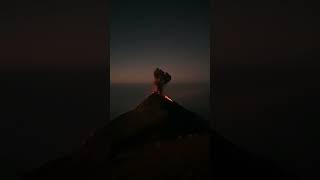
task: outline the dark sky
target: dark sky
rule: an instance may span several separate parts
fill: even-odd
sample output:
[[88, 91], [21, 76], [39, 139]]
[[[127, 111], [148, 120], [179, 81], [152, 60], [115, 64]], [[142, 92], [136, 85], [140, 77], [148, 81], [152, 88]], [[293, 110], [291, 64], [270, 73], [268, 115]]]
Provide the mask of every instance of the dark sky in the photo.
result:
[[109, 102], [106, 81], [109, 80], [107, 71], [108, 59], [108, 8], [105, 1], [79, 0], [61, 0], [49, 1], [32, 0], [28, 1], [0, 1], [0, 47], [1, 51], [0, 56], [0, 109], [1, 113], [0, 132], [0, 140], [3, 144], [0, 150], [1, 168], [0, 179], [22, 179], [20, 176], [67, 152], [71, 152], [75, 147], [79, 147], [84, 138], [108, 119], [108, 111], [107, 102]]
[[[210, 13], [214, 32], [211, 47], [214, 60], [211, 83], [215, 85], [214, 108], [216, 129], [233, 142], [251, 151], [266, 155], [287, 165], [303, 167], [307, 176], [318, 175], [318, 169], [314, 167], [314, 173], [310, 173], [309, 169], [320, 159], [319, 128], [319, 103], [320, 99], [319, 70], [319, 44], [320, 34], [318, 6], [307, 1], [268, 0], [264, 1], [248, 0], [241, 1], [227, 0], [214, 0], [214, 7]], [[55, 158], [61, 152], [67, 152], [77, 146], [80, 141], [89, 131], [91, 127], [98, 127], [97, 123], [103, 121], [106, 108], [107, 91], [105, 85], [107, 79], [108, 30], [107, 9], [103, 1], [91, 1], [67, 0], [47, 1], [32, 0], [28, 1], [5, 1], [12, 4], [1, 4], [0, 52], [1, 88], [1, 103], [7, 108], [1, 108], [1, 140], [4, 144], [0, 152], [5, 166], [20, 172]], [[128, 1], [112, 0], [111, 35], [111, 81], [116, 82], [148, 82], [155, 67], [159, 66], [173, 74], [173, 82], [208, 79], [209, 69], [209, 2], [197, 0]], [[98, 74], [78, 73], [78, 69], [93, 69]], [[26, 74], [23, 70], [40, 69], [42, 73]], [[69, 73], [62, 73], [55, 71], [64, 69]], [[4, 173], [12, 173], [5, 169]], [[5, 71], [14, 71], [6, 74]]]
[[213, 99], [214, 125], [216, 130], [231, 141], [251, 152], [262, 155], [273, 160], [280, 167], [299, 175], [304, 179], [313, 179], [314, 175], [318, 176], [318, 170], [314, 163], [320, 159], [319, 151], [320, 147], [319, 134], [319, 120], [319, 112], [317, 108], [320, 100], [319, 91], [319, 52], [319, 33], [320, 29], [319, 22], [319, 11], [316, 5], [309, 1], [289, 1], [269, 0], [263, 1], [245, 0], [241, 1], [227, 0], [215, 0], [212, 11], [213, 37], [212, 41], [213, 65], [211, 71], [215, 78], [211, 79], [215, 86]]
[[172, 1], [168, 0], [154, 1], [150, 1], [142, 0], [138, 1], [124, 0], [112, 0], [111, 7], [110, 41], [111, 51], [110, 63], [111, 73], [111, 83], [125, 83], [148, 82], [152, 79], [152, 72], [157, 66], [172, 74], [173, 78], [173, 82], [191, 82], [208, 81], [210, 71], [209, 60], [209, 0], [188, 0]]
[[44, 69], [61, 69], [69, 71], [76, 70], [103, 68], [106, 69], [107, 59], [106, 52], [108, 34], [106, 29], [108, 24], [106, 7], [104, 1], [98, 1], [96, 2], [71, 0], [67, 1], [60, 0], [45, 2], [36, 0], [30, 1], [8, 2], [5, 4], [1, 4], [1, 27], [0, 31], [1, 47], [2, 50], [1, 55], [0, 69], [15, 70], [21, 69], [25, 70]]

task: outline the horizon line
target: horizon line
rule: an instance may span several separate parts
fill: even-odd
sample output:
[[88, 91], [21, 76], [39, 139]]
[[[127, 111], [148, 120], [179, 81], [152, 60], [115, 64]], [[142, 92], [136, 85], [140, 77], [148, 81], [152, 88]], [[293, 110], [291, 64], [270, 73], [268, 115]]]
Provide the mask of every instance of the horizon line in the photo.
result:
[[[202, 84], [207, 83], [205, 84], [210, 84], [210, 81], [198, 81], [194, 82], [170, 82], [167, 84]], [[151, 84], [152, 86], [152, 82], [110, 82], [110, 84]]]

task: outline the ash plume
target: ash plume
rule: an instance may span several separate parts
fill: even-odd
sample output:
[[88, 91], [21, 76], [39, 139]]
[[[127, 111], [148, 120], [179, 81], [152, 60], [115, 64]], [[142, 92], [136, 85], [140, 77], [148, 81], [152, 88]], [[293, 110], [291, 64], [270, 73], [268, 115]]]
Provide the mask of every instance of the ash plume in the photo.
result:
[[157, 94], [162, 94], [164, 86], [165, 85], [171, 80], [171, 75], [166, 72], [165, 72], [158, 68], [156, 68], [156, 70], [154, 72], [154, 78], [155, 92], [159, 93]]

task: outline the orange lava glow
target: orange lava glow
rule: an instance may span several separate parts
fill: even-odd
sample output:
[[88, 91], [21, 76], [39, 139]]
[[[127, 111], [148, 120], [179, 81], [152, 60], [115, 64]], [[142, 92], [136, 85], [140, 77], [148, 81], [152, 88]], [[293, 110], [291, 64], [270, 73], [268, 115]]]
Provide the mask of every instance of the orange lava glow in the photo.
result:
[[173, 102], [173, 100], [167, 96], [165, 96], [166, 99], [172, 102]]

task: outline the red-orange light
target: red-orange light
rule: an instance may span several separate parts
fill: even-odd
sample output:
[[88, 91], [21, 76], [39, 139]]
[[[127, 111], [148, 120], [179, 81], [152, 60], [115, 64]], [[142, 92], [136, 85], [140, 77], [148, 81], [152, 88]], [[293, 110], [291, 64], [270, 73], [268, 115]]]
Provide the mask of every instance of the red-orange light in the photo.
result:
[[167, 96], [165, 96], [166, 99], [172, 102], [173, 102], [173, 100]]

